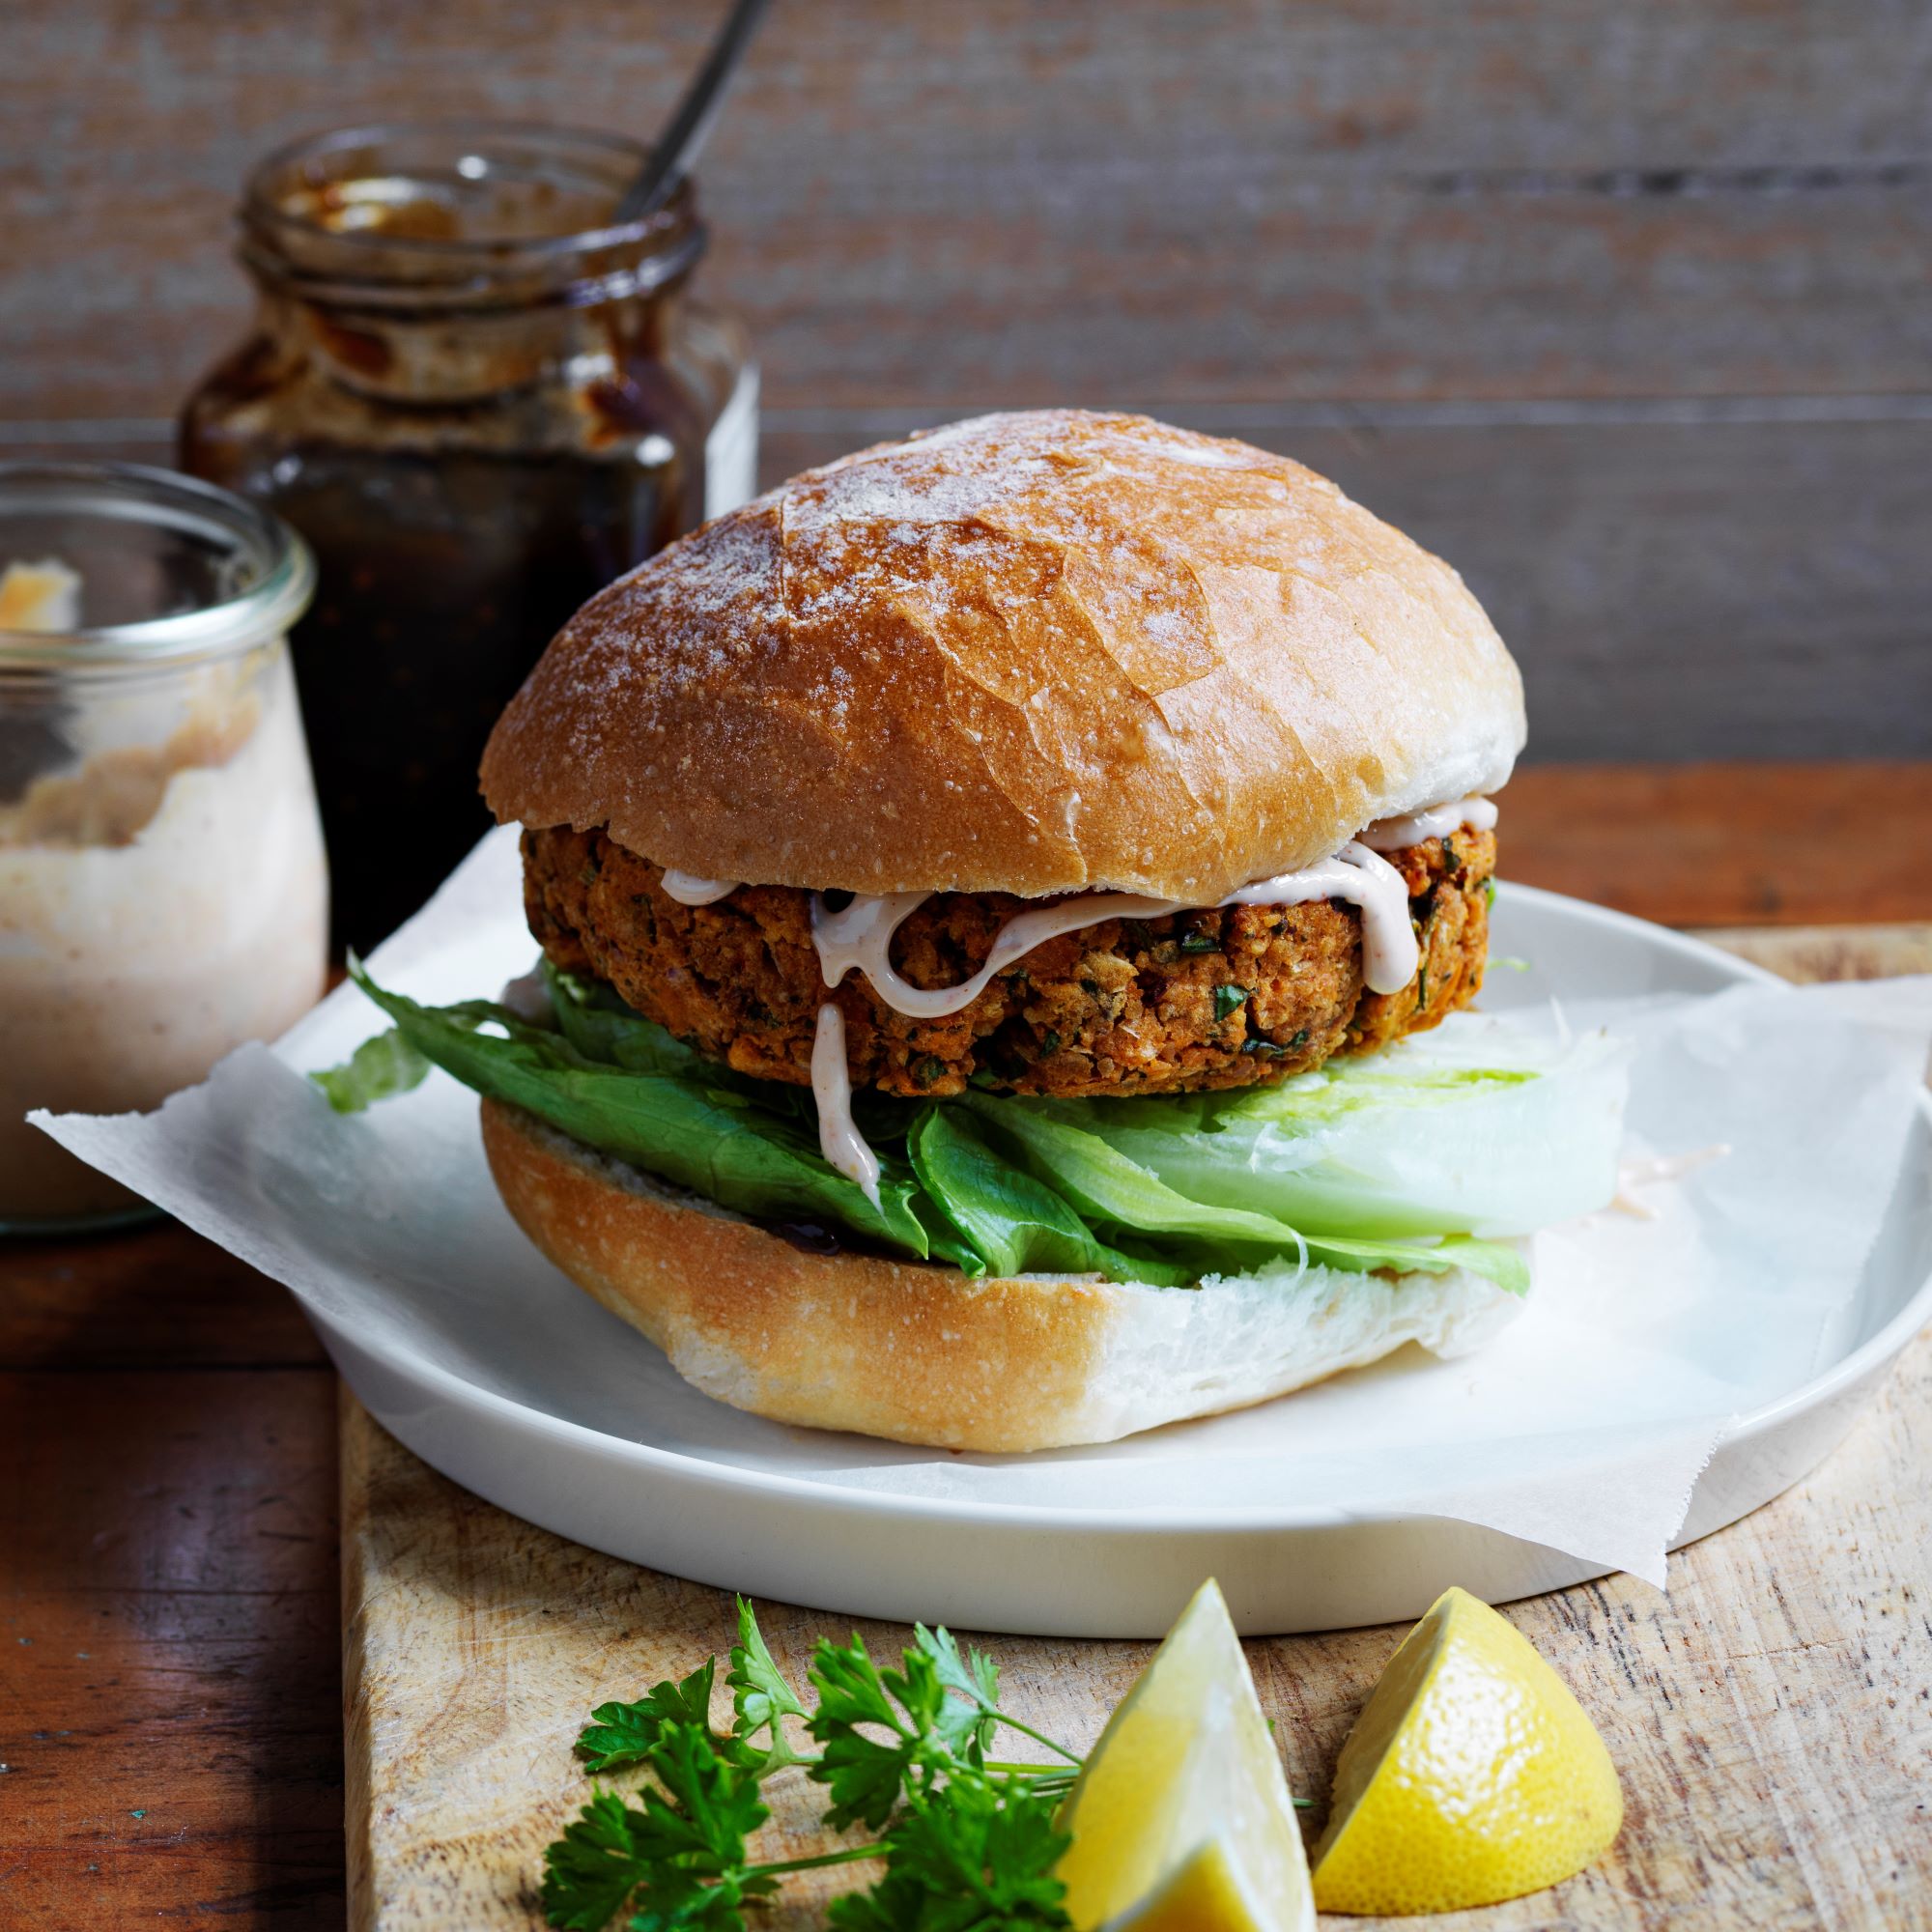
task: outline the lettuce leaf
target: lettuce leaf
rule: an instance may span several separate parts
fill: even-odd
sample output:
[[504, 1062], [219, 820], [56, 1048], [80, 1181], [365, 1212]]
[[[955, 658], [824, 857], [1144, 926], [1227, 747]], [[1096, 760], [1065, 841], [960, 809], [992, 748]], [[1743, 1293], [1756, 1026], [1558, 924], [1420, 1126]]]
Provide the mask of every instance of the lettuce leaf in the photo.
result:
[[356, 982], [394, 1021], [394, 1031], [363, 1045], [345, 1066], [313, 1075], [340, 1112], [408, 1090], [433, 1063], [476, 1091], [522, 1108], [582, 1143], [753, 1218], [831, 1226], [893, 1252], [948, 1262], [972, 1275], [1069, 1272], [1179, 1287], [1285, 1260], [1347, 1270], [1473, 1271], [1519, 1294], [1528, 1286], [1521, 1254], [1491, 1237], [1602, 1206], [1613, 1192], [1625, 1068], [1621, 1053], [1602, 1042], [1556, 1050], [1458, 1037], [1423, 1056], [1405, 1046], [1272, 1086], [1224, 1094], [1059, 1102], [973, 1092], [940, 1103], [860, 1094], [854, 1115], [882, 1161], [879, 1207], [822, 1158], [810, 1089], [750, 1078], [701, 1054], [624, 1005], [611, 989], [544, 965], [555, 1024], [542, 1027], [489, 1002], [430, 1009], [382, 988], [352, 959]]
[[959, 1109], [927, 1107], [910, 1136], [913, 1162], [922, 1181], [957, 1232], [984, 1257], [989, 1271], [998, 1276], [1052, 1271], [1098, 1273], [1110, 1279], [1186, 1287], [1199, 1280], [1202, 1270], [1146, 1255], [1130, 1256], [1102, 1242], [1069, 1202], [1052, 1186], [997, 1155]]
[[922, 1191], [907, 1160], [883, 1150], [879, 1207], [822, 1158], [814, 1132], [794, 1112], [764, 1107], [718, 1079], [630, 1068], [590, 1059], [563, 1033], [532, 1026], [506, 1009], [430, 1009], [377, 985], [353, 957], [349, 969], [362, 990], [387, 1013], [408, 1045], [472, 1090], [522, 1108], [581, 1142], [739, 1212], [764, 1219], [830, 1222], [922, 1259], [940, 1258], [974, 1273], [985, 1271], [978, 1252], [949, 1236], [946, 1218], [918, 1199]]
[[1095, 1136], [1191, 1202], [1271, 1216], [1312, 1234], [1376, 1241], [1439, 1236], [1518, 1236], [1603, 1208], [1614, 1194], [1631, 1058], [1626, 1044], [1599, 1034], [1550, 1040], [1470, 1015], [1364, 1057], [1331, 1060], [1319, 1069], [1270, 1086], [1153, 1100], [1011, 1100], [1013, 1133], [1037, 1118]]
[[432, 1064], [404, 1038], [399, 1030], [392, 1028], [362, 1042], [347, 1062], [336, 1067], [315, 1072], [310, 1076], [322, 1089], [335, 1112], [347, 1114], [360, 1111], [377, 1101], [412, 1091], [427, 1076]]
[[1308, 1263], [1355, 1272], [1384, 1267], [1436, 1273], [1466, 1267], [1520, 1294], [1528, 1291], [1527, 1264], [1514, 1249], [1458, 1235], [1442, 1236], [1426, 1245], [1384, 1238], [1349, 1238], [1298, 1229], [1268, 1214], [1194, 1200], [1178, 1192], [1104, 1139], [1018, 1100], [972, 1094], [966, 1101], [1025, 1167], [1057, 1186], [1099, 1228], [1177, 1236], [1207, 1264], [1204, 1272], [1239, 1273], [1277, 1254], [1297, 1253]]

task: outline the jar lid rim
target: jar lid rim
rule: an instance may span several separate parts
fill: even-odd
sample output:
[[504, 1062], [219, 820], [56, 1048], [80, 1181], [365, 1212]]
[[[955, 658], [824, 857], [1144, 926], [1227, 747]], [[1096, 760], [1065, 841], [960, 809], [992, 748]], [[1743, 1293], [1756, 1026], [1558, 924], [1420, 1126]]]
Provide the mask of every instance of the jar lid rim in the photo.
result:
[[528, 237], [435, 238], [386, 234], [379, 229], [344, 233], [287, 207], [271, 185], [304, 159], [414, 138], [440, 137], [483, 148], [493, 140], [536, 142], [605, 156], [623, 166], [617, 191], [649, 157], [649, 149], [627, 135], [540, 121], [468, 117], [415, 122], [380, 122], [330, 129], [288, 142], [259, 161], [244, 180], [242, 213], [244, 223], [290, 231], [315, 242], [333, 242], [381, 255], [507, 267], [661, 239], [665, 250], [681, 247], [696, 220], [694, 177], [680, 176], [668, 200], [652, 213], [633, 220]]
[[0, 630], [0, 670], [27, 669], [80, 674], [132, 670], [219, 656], [281, 636], [305, 612], [314, 593], [316, 571], [312, 554], [298, 534], [270, 510], [214, 485], [158, 467], [115, 462], [0, 462], [0, 527], [12, 504], [161, 526], [224, 543], [250, 567], [244, 587], [199, 608], [115, 625], [91, 626], [69, 632]]

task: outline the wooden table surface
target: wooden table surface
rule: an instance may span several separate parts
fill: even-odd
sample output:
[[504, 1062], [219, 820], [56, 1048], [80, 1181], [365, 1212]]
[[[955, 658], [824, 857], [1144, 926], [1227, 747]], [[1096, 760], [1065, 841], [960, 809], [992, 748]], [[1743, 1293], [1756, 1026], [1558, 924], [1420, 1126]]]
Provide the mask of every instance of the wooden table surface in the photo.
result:
[[[335, 1378], [286, 1293], [181, 1229], [161, 1228], [99, 1242], [21, 1243], [0, 1256], [0, 1924], [340, 1925], [345, 1916]], [[1922, 1469], [1927, 1358], [1922, 1343], [1882, 1406], [1810, 1485], [1694, 1552], [1691, 1588], [1663, 1604], [1618, 1580], [1548, 1600], [1531, 1617], [1587, 1625], [1608, 1667], [1645, 1686], [1648, 1721], [1610, 1740], [1621, 1756], [1653, 1757], [1666, 1726], [1695, 1727], [1698, 1776], [1741, 1822], [1733, 1861], [1688, 1874], [1643, 1865], [1644, 1817], [1605, 1887], [1703, 1903], [1643, 1915], [1643, 1924], [1926, 1924], [1926, 1788], [1932, 1773], [1932, 1694], [1899, 1679], [1900, 1658], [1924, 1657], [1927, 1523], [1873, 1490], [1874, 1470]], [[1925, 836], [1932, 768], [1780, 767], [1533, 770], [1513, 784], [1506, 872], [1683, 924], [1932, 920]], [[1263, 1689], [1304, 1731], [1311, 1761], [1331, 1747], [1390, 1641], [1358, 1633], [1296, 1640], [1333, 1665], [1321, 1709], [1299, 1709], [1294, 1672], [1270, 1665]], [[1793, 1863], [1794, 1800], [1825, 1776], [1844, 1795], [1843, 1830]], [[1107, 1686], [1128, 1674], [1141, 1649], [1097, 1646]], [[1750, 1639], [1720, 1654], [1699, 1643], [1719, 1619]], [[1591, 1925], [1589, 1889], [1572, 1894], [1562, 1923]], [[1690, 1782], [1671, 1802], [1690, 1811], [1705, 1800]]]

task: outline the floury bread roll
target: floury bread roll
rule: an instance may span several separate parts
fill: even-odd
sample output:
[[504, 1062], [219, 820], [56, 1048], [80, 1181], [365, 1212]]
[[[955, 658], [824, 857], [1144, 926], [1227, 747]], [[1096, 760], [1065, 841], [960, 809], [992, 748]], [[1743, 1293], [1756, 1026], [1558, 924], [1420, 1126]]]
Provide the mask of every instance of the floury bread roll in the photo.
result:
[[[1614, 1053], [1525, 1048], [1462, 1015], [1482, 985], [1500, 788], [1525, 737], [1520, 677], [1457, 574], [1291, 460], [1133, 417], [1053, 411], [967, 421], [812, 470], [676, 544], [590, 602], [552, 645], [492, 735], [481, 781], [498, 817], [525, 825], [526, 908], [545, 957], [514, 1008], [424, 1009], [363, 980], [411, 1047], [485, 1095], [485, 1149], [512, 1214], [549, 1257], [716, 1398], [781, 1420], [957, 1448], [1012, 1451], [1095, 1440], [1266, 1399], [1416, 1341], [1444, 1355], [1479, 1345], [1514, 1313], [1529, 1284], [1519, 1236], [1612, 1195], [1624, 1075]], [[330, 1077], [339, 1106], [374, 1096], [351, 1066]]]

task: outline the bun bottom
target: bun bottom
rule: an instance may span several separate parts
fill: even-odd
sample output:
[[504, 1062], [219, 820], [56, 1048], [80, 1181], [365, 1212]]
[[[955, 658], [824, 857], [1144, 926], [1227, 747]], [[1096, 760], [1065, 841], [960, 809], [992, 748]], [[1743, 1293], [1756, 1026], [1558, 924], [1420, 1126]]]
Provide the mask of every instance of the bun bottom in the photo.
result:
[[758, 1225], [598, 1153], [524, 1113], [489, 1099], [482, 1103], [483, 1143], [497, 1188], [522, 1230], [568, 1276], [663, 1350], [681, 1376], [708, 1396], [770, 1419], [950, 1449], [1003, 1453], [1108, 1441], [1169, 1422], [1248, 1406], [1378, 1358], [1412, 1341], [1446, 1358], [1480, 1348], [1520, 1311], [1520, 1299], [1469, 1271], [1392, 1277], [1281, 1264], [1184, 1290], [1044, 1275], [975, 1280], [951, 1267], [854, 1252], [808, 1253]]

